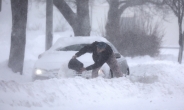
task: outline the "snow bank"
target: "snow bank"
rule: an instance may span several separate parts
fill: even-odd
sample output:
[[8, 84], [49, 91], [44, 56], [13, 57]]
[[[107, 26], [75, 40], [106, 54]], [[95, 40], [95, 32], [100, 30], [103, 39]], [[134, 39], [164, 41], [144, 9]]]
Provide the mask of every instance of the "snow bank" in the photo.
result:
[[[125, 108], [128, 110], [134, 110], [138, 109], [145, 110], [149, 109], [150, 110], [160, 109], [173, 110], [184, 110], [184, 84], [183, 86], [184, 78], [184, 65], [182, 65], [168, 61], [156, 60], [159, 58], [153, 58], [146, 56], [139, 58], [127, 58], [130, 65], [131, 75], [127, 77], [110, 79], [97, 78], [95, 79], [86, 79], [79, 77], [64, 79], [53, 79], [40, 81], [30, 82], [29, 79], [26, 83], [19, 81], [13, 81], [0, 80], [0, 109], [4, 110], [8, 108], [16, 110], [19, 109], [42, 109], [46, 110], [50, 108], [55, 109], [71, 110], [76, 109], [102, 109], [110, 110], [115, 109], [120, 110]], [[146, 62], [141, 62], [143, 58]], [[132, 63], [135, 59], [136, 63]]]

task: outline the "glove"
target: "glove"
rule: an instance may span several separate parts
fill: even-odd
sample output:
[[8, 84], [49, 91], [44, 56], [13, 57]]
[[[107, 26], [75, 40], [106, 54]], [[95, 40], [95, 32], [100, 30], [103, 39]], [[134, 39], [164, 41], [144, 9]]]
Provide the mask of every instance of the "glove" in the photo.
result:
[[85, 68], [81, 68], [80, 72], [83, 73], [81, 72], [86, 71], [86, 69]]
[[75, 54], [72, 58], [72, 59], [76, 59], [77, 57]]

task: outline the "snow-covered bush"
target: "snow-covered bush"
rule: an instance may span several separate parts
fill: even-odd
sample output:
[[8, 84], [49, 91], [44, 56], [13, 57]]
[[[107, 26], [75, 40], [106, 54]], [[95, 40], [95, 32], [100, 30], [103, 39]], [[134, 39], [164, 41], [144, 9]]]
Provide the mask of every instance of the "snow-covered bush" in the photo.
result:
[[144, 19], [137, 16], [133, 16], [135, 17], [126, 17], [122, 18], [121, 23], [121, 35], [117, 38], [113, 39], [116, 40], [116, 46], [120, 52], [122, 54], [125, 56], [132, 56], [130, 57], [139, 56], [148, 55], [153, 56], [157, 55], [159, 52], [159, 50], [161, 43], [163, 35], [163, 30], [160, 29], [158, 23], [159, 23], [158, 21], [154, 21], [154, 23], [149, 19]]

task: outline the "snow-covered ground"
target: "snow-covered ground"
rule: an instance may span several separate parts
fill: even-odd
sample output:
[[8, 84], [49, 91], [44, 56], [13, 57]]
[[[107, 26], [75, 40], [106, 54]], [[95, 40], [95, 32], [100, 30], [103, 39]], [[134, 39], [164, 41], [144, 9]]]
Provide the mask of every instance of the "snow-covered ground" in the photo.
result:
[[[40, 44], [36, 43], [37, 44], [28, 45], [26, 49], [30, 51], [25, 60], [24, 74], [20, 75], [17, 73], [13, 73], [7, 66], [7, 62], [8, 56], [5, 60], [1, 58], [0, 67], [0, 110], [48, 110], [52, 109], [57, 110], [92, 110], [96, 109], [111, 110], [120, 110], [124, 109], [129, 110], [183, 110], [184, 108], [184, 64], [181, 65], [177, 63], [177, 50], [171, 50], [163, 49], [158, 57], [152, 58], [148, 56], [131, 58], [126, 58], [130, 67], [131, 75], [127, 77], [120, 78], [106, 79], [100, 78], [90, 79], [86, 79], [79, 77], [64, 79], [56, 79], [58, 78], [47, 80], [37, 81], [31, 82], [31, 74], [33, 66], [37, 56], [36, 55], [40, 50], [37, 48], [33, 49], [33, 47], [45, 47]], [[4, 45], [3, 53], [7, 53], [7, 51]]]
[[[2, 8], [4, 9], [0, 14], [0, 58], [0, 110], [70, 110], [142, 110], [184, 110], [184, 59], [181, 64], [177, 64], [177, 59], [178, 49], [161, 49], [161, 54], [154, 58], [147, 56], [131, 58], [128, 57], [126, 58], [130, 67], [130, 76], [121, 78], [106, 79], [100, 78], [90, 79], [86, 79], [79, 77], [64, 79], [63, 78], [57, 79], [57, 78], [48, 80], [36, 81], [32, 82], [31, 77], [33, 66], [37, 59], [38, 55], [44, 51], [44, 38], [45, 34], [43, 30], [39, 28], [36, 28], [34, 23], [30, 24], [30, 25], [27, 31], [27, 36], [25, 58], [23, 75], [19, 75], [19, 73], [13, 73], [7, 66], [10, 48], [11, 20], [11, 16], [5, 13], [11, 13], [7, 4], [7, 8]], [[70, 30], [62, 32], [54, 32], [54, 43], [60, 36], [73, 36], [73, 34]], [[4, 4], [9, 0], [4, 0], [3, 3]], [[28, 9], [31, 10], [32, 8]]]

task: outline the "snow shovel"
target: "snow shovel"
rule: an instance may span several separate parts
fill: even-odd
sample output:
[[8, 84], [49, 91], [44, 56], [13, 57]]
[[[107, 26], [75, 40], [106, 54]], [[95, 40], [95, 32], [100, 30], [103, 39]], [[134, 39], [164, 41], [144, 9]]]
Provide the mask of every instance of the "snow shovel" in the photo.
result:
[[80, 73], [80, 71], [83, 67], [83, 63], [82, 63], [78, 60], [75, 58], [73, 59], [71, 59], [68, 64], [68, 68], [76, 71], [79, 73]]

